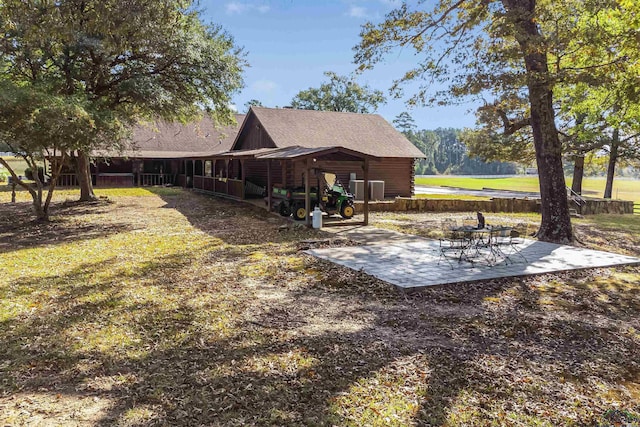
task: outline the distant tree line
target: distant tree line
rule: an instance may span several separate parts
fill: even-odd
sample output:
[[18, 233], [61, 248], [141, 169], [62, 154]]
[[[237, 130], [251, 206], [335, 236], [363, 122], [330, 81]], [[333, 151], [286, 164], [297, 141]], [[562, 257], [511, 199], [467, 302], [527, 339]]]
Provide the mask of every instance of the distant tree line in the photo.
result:
[[459, 138], [461, 131], [453, 128], [438, 128], [434, 130], [423, 130], [405, 133], [408, 139], [425, 154], [426, 158], [419, 160], [416, 164], [416, 173], [423, 175], [446, 174], [482, 175], [517, 174], [517, 168], [515, 163], [494, 161], [486, 162], [478, 158], [470, 157], [467, 147]]
[[485, 162], [479, 158], [470, 156], [469, 151], [461, 139], [463, 131], [452, 128], [438, 128], [434, 130], [415, 130], [415, 125], [409, 113], [403, 112], [392, 123], [425, 155], [426, 159], [419, 159], [416, 163], [416, 174], [421, 175], [451, 174], [466, 175], [484, 175], [513, 174], [517, 173], [516, 163], [495, 161]]

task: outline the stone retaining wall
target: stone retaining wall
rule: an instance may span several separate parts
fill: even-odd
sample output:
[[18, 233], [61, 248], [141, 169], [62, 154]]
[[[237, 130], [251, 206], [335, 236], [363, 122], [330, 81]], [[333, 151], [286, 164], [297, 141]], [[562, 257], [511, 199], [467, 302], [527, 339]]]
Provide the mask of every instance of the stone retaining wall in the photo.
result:
[[[393, 201], [370, 202], [369, 206], [370, 212], [405, 212], [409, 211], [422, 212], [462, 212], [477, 211], [494, 213], [499, 212], [529, 212], [540, 213], [540, 201], [535, 199], [495, 198], [491, 200], [467, 200], [445, 199], [405, 198], [398, 197]], [[614, 214], [633, 214], [633, 202], [614, 200], [587, 200], [582, 209], [575, 209], [583, 215], [589, 215], [609, 213]], [[356, 202], [356, 213], [363, 213], [363, 202]]]
[[611, 200], [601, 199], [588, 199], [580, 211], [580, 213], [584, 215], [609, 214], [633, 214], [634, 206], [634, 202], [632, 201]]

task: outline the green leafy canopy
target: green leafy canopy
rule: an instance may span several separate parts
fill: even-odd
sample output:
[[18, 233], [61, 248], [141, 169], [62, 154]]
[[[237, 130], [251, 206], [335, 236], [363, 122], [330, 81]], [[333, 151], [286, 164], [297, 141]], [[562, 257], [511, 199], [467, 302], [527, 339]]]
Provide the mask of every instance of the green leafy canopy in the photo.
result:
[[299, 92], [292, 100], [292, 106], [296, 108], [312, 110], [364, 113], [370, 113], [375, 111], [385, 100], [382, 91], [370, 89], [367, 85], [361, 85], [356, 82], [354, 77], [340, 76], [333, 72], [324, 72], [325, 76], [329, 78], [329, 81], [321, 84], [319, 88], [311, 88]]
[[[119, 150], [126, 144], [127, 129], [137, 122], [159, 119], [186, 122], [194, 119], [206, 112], [220, 122], [233, 121], [230, 105], [231, 95], [243, 86], [242, 71], [245, 65], [243, 52], [219, 26], [204, 24], [193, 0], [40, 0], [36, 1], [2, 0], [0, 4], [0, 79], [11, 88], [6, 96], [12, 97], [0, 106], [8, 132], [2, 137], [28, 156], [41, 156], [41, 148], [57, 146], [68, 150], [67, 155], [76, 149], [78, 158], [88, 165], [87, 154], [96, 149]], [[85, 179], [88, 172], [88, 166], [77, 170]], [[62, 144], [60, 135], [65, 135], [68, 139]]]
[[16, 83], [45, 85], [51, 93], [68, 96], [82, 93], [95, 111], [110, 110], [124, 121], [132, 123], [142, 118], [157, 118], [186, 121], [206, 110], [223, 120], [230, 117], [230, 96], [242, 86], [241, 71], [245, 64], [241, 50], [234, 45], [233, 39], [219, 27], [204, 24], [192, 1], [176, 0], [133, 0], [125, 2], [117, 0], [73, 0], [26, 2], [18, 0], [5, 0], [0, 5], [0, 22], [4, 36], [0, 46], [0, 53], [6, 68], [4, 75]]

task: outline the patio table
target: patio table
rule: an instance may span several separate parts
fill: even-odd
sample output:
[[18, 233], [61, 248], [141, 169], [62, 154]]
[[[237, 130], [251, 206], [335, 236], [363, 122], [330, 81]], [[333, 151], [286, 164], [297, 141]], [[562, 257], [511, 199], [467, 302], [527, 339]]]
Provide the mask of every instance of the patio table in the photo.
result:
[[478, 257], [484, 258], [487, 262], [489, 266], [495, 265], [499, 259], [508, 260], [508, 257], [500, 248], [503, 238], [510, 236], [513, 227], [499, 226], [486, 226], [482, 228], [465, 226], [455, 228], [453, 231], [460, 233], [468, 240], [468, 250], [464, 252], [464, 256], [460, 256], [460, 261], [464, 260], [473, 264]]

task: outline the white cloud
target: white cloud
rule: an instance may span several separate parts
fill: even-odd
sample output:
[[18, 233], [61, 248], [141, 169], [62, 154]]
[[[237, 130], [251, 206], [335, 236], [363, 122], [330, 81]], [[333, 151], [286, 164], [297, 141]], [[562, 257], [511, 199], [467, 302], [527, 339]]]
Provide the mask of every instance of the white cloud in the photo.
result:
[[235, 1], [226, 4], [226, 12], [229, 14], [240, 14], [244, 12], [247, 8], [246, 4], [239, 2], [235, 2]]
[[360, 6], [352, 5], [351, 5], [349, 9], [348, 14], [350, 17], [359, 18], [364, 18], [368, 17], [368, 16], [366, 8]]
[[401, 0], [380, 0], [381, 3], [388, 6], [392, 7], [396, 7], [400, 5], [401, 4]]
[[270, 94], [278, 90], [279, 86], [276, 82], [270, 80], [262, 79], [263, 80], [258, 80], [254, 82], [251, 86], [251, 90], [252, 90], [258, 93], [265, 94]]
[[252, 11], [256, 11], [260, 13], [265, 13], [270, 10], [270, 6], [265, 4], [259, 4], [246, 2], [236, 1], [232, 1], [227, 3], [225, 7], [227, 14], [240, 14], [247, 13]]

